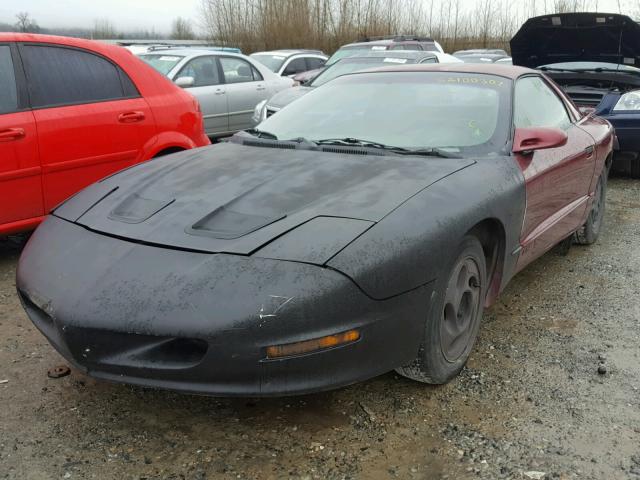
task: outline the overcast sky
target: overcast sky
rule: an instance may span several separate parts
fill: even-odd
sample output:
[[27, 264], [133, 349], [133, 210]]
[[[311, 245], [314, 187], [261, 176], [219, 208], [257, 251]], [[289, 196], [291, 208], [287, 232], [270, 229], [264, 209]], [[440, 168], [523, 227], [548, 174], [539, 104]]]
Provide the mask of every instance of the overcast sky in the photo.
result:
[[[118, 30], [142, 30], [154, 28], [160, 32], [169, 32], [172, 20], [179, 16], [191, 19], [197, 23], [200, 0], [0, 0], [0, 22], [14, 23], [16, 13], [25, 11], [30, 13], [41, 27], [85, 27], [92, 28], [95, 19], [102, 18], [110, 20]], [[617, 13], [618, 9], [618, 0], [598, 0], [598, 10]], [[464, 5], [473, 6], [476, 0], [462, 0]], [[622, 5], [629, 4], [628, 0], [621, 0]]]
[[170, 31], [172, 20], [178, 16], [197, 20], [200, 0], [0, 0], [0, 22], [15, 23], [15, 15], [19, 12], [29, 12], [41, 27], [93, 27], [95, 18], [103, 18], [108, 19], [113, 23], [117, 30], [141, 30], [154, 28], [158, 31], [165, 32]]

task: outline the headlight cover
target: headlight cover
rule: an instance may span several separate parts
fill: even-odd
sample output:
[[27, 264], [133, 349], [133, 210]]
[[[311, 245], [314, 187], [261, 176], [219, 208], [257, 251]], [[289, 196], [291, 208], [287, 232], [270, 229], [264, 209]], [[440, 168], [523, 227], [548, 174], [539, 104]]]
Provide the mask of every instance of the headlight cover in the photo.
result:
[[634, 90], [626, 93], [622, 95], [614, 107], [613, 111], [640, 111], [640, 90]]
[[268, 100], [264, 100], [262, 101], [256, 105], [252, 118], [255, 124], [256, 124], [260, 123], [263, 119], [263, 111], [265, 106]]

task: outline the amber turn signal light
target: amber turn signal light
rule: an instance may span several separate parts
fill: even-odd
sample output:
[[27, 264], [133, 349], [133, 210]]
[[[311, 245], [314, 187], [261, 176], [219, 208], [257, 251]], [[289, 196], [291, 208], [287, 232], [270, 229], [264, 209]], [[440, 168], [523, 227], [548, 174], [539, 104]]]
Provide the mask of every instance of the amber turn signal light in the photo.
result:
[[267, 358], [272, 359], [293, 356], [326, 349], [354, 342], [360, 338], [360, 334], [358, 330], [350, 330], [345, 332], [300, 342], [267, 347]]

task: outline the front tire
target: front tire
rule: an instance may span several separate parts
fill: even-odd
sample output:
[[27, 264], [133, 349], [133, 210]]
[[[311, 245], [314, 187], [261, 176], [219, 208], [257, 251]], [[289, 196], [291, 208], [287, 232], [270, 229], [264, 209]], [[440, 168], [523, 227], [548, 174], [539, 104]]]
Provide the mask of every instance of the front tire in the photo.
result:
[[599, 236], [603, 224], [605, 211], [606, 197], [606, 172], [602, 172], [604, 173], [599, 177], [592, 205], [586, 222], [575, 234], [576, 243], [583, 245], [590, 245], [596, 242]]
[[456, 250], [449, 267], [437, 281], [430, 308], [425, 324], [425, 336], [417, 358], [411, 364], [398, 368], [397, 372], [404, 376], [424, 383], [439, 384], [445, 383], [457, 375], [465, 364], [471, 352], [476, 339], [481, 321], [487, 290], [487, 278], [486, 261], [482, 247], [478, 239], [472, 236], [465, 236]]

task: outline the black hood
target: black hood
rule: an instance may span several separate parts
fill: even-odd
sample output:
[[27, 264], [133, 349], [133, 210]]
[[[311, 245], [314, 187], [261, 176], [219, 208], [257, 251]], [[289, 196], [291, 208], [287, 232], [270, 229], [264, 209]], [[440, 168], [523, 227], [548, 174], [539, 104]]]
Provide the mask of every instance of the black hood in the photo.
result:
[[590, 62], [605, 62], [640, 67], [640, 26], [627, 16], [616, 14], [592, 13], [568, 13], [541, 16], [529, 19], [510, 41], [513, 64], [533, 68], [552, 63], [585, 61]]
[[387, 215], [416, 193], [450, 174], [476, 163], [471, 159], [439, 158], [432, 157], [359, 155], [294, 149], [247, 146], [234, 143], [224, 143], [156, 159], [106, 179], [81, 192], [55, 211], [55, 215], [98, 232], [160, 246], [209, 252], [249, 254], [305, 223], [310, 242], [316, 241], [315, 231], [321, 224], [308, 222], [320, 218], [354, 219], [357, 225], [334, 222], [335, 234], [344, 236], [350, 230], [355, 236]]

